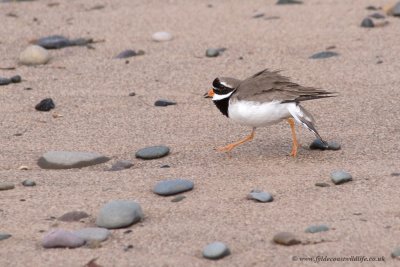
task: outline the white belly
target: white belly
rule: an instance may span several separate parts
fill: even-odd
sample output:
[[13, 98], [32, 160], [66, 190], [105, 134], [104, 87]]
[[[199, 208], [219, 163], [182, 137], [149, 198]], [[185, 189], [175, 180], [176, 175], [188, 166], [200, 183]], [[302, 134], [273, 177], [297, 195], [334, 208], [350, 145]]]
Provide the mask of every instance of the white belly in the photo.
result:
[[280, 103], [279, 101], [275, 101], [267, 103], [260, 103], [249, 101], [240, 101], [231, 98], [229, 104], [228, 113], [230, 118], [239, 123], [247, 126], [258, 127], [265, 126], [277, 123], [284, 119], [291, 117], [291, 115], [289, 111], [289, 107], [294, 106], [295, 108], [296, 104], [294, 103]]

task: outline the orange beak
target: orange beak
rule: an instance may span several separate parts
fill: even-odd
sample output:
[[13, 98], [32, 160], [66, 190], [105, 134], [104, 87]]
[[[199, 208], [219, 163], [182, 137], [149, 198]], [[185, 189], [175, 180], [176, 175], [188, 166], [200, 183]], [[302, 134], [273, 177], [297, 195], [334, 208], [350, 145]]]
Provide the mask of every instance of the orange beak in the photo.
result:
[[214, 95], [214, 91], [212, 87], [208, 92], [204, 94], [204, 97], [207, 98], [212, 98]]

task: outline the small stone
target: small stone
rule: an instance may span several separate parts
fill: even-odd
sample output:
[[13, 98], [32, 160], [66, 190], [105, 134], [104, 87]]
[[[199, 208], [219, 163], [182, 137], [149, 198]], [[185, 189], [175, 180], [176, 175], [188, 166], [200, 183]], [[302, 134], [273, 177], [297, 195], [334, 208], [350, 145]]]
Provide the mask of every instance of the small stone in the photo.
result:
[[175, 197], [170, 201], [173, 202], [179, 202], [186, 198], [184, 195], [179, 195]]
[[371, 5], [369, 6], [367, 6], [366, 9], [368, 10], [375, 11], [379, 10], [379, 8]]
[[68, 231], [60, 229], [56, 229], [46, 234], [48, 235], [45, 235], [42, 241], [42, 246], [45, 248], [52, 248], [63, 247], [74, 248], [79, 247], [85, 244], [85, 240]]
[[221, 242], [214, 242], [209, 244], [203, 249], [203, 253], [202, 253], [204, 258], [215, 260], [220, 259], [226, 256], [230, 255], [230, 250], [228, 247], [228, 246]]
[[396, 259], [400, 259], [400, 247], [396, 248], [391, 254], [391, 257]]
[[328, 231], [329, 229], [330, 228], [326, 225], [313, 225], [308, 227], [307, 227], [305, 231], [307, 233], [314, 233]]
[[341, 149], [341, 145], [338, 143], [334, 141], [330, 141], [332, 142], [328, 142], [328, 150], [339, 150]]
[[345, 183], [351, 181], [352, 181], [352, 177], [350, 173], [343, 171], [333, 171], [335, 172], [331, 173], [331, 179], [333, 183], [337, 185], [340, 184]]
[[331, 186], [327, 183], [322, 182], [319, 182], [315, 183], [315, 186], [322, 187], [327, 187]]
[[165, 146], [151, 146], [153, 147], [148, 147], [138, 150], [135, 155], [137, 159], [138, 158], [144, 159], [148, 160], [151, 159], [155, 159], [163, 157], [169, 154], [170, 150], [169, 147]]
[[253, 190], [247, 195], [247, 199], [254, 200], [261, 202], [272, 202], [273, 200], [273, 198], [271, 194], [267, 192], [263, 192], [259, 190]]
[[20, 75], [14, 75], [16, 76], [12, 76], [10, 79], [12, 83], [19, 83], [23, 80], [22, 79]]
[[41, 111], [50, 111], [50, 110], [55, 108], [55, 105], [52, 99], [51, 98], [47, 98], [42, 100], [35, 106], [35, 108], [36, 110]]
[[126, 227], [131, 225], [141, 220], [144, 216], [140, 205], [134, 201], [122, 200], [114, 200], [107, 203], [101, 208], [98, 216], [96, 222], [97, 226], [110, 229]]
[[165, 164], [161, 166], [159, 167], [161, 168], [170, 168], [170, 165]]
[[340, 55], [338, 53], [331, 51], [324, 51], [316, 53], [311, 56], [310, 55], [310, 59], [323, 59], [332, 57]]
[[165, 196], [172, 195], [188, 191], [193, 189], [194, 185], [192, 181], [180, 179], [176, 179], [172, 180], [165, 180], [158, 183], [154, 186], [153, 191], [155, 193], [159, 195]]
[[339, 150], [341, 149], [341, 145], [338, 143], [334, 141], [330, 142], [323, 142], [319, 139], [315, 139], [310, 145], [309, 148], [312, 150]]
[[73, 232], [75, 235], [83, 239], [87, 242], [92, 241], [99, 241], [101, 242], [107, 240], [111, 233], [108, 229], [95, 227], [91, 227], [89, 228], [84, 228]]
[[336, 49], [336, 46], [335, 45], [331, 45], [331, 46], [326, 47], [326, 50], [331, 50]]
[[5, 190], [10, 190], [15, 188], [14, 184], [7, 182], [0, 182], [0, 191]]
[[395, 172], [391, 173], [391, 176], [396, 177], [400, 176], [400, 172]]
[[126, 252], [132, 249], [133, 249], [133, 245], [129, 245], [125, 247], [124, 250]]
[[0, 233], [0, 241], [3, 240], [10, 238], [12, 235], [7, 233], [1, 232]]
[[26, 179], [28, 180], [24, 180], [22, 183], [23, 186], [30, 187], [36, 186], [36, 182], [30, 179]]
[[212, 48], [208, 48], [206, 51], [205, 55], [208, 57], [216, 57], [220, 55], [220, 50], [218, 49]]
[[160, 42], [169, 41], [173, 39], [172, 35], [168, 32], [160, 31], [162, 32], [157, 32], [152, 35], [152, 37], [153, 41]]
[[174, 105], [178, 104], [176, 102], [162, 99], [155, 101], [154, 105], [156, 106], [165, 107], [170, 105]]
[[107, 171], [118, 171], [131, 168], [134, 164], [131, 161], [127, 160], [120, 160], [118, 161], [112, 165], [112, 167]]
[[289, 4], [300, 4], [304, 3], [302, 1], [294, 0], [278, 0], [276, 4], [278, 5]]
[[79, 211], [70, 211], [72, 212], [68, 212], [59, 217], [58, 220], [66, 222], [73, 222], [80, 221], [81, 219], [89, 217], [89, 214], [85, 213], [87, 212]]
[[19, 167], [18, 170], [29, 170], [29, 167], [24, 165], [23, 165]]
[[43, 37], [37, 40], [36, 43], [37, 45], [47, 49], [58, 49], [69, 46], [71, 45], [69, 39], [63, 36], [59, 35], [50, 35], [52, 36]]
[[122, 59], [131, 57], [136, 56], [144, 55], [146, 53], [142, 50], [139, 50], [137, 51], [130, 49], [126, 50], [125, 50], [121, 52], [116, 56], [113, 58], [118, 59]]
[[129, 92], [129, 96], [135, 96], [137, 94], [135, 92], [131, 92], [130, 94]]
[[384, 19], [385, 17], [383, 14], [379, 13], [372, 13], [374, 14], [370, 14], [369, 17], [377, 19]]
[[46, 152], [43, 156], [39, 158], [38, 163], [39, 166], [44, 169], [61, 169], [80, 168], [107, 162], [111, 158], [109, 158], [97, 153], [85, 152], [56, 151], [49, 151], [51, 152]]
[[400, 1], [398, 2], [397, 2], [392, 11], [393, 16], [400, 16]]
[[50, 56], [47, 50], [40, 46], [36, 45], [30, 45], [32, 46], [28, 46], [23, 52], [22, 51], [19, 57], [19, 62], [24, 65], [38, 65], [45, 64], [50, 60]]
[[3, 85], [7, 85], [11, 83], [12, 81], [10, 79], [6, 78], [0, 77], [0, 86]]
[[374, 27], [374, 23], [372, 19], [368, 17], [366, 18], [364, 18], [361, 23], [361, 27], [371, 28]]
[[260, 12], [255, 14], [251, 17], [254, 18], [260, 18], [265, 16], [265, 13]]
[[273, 241], [278, 244], [288, 246], [299, 244], [302, 242], [296, 238], [294, 234], [287, 232], [280, 232], [273, 237]]

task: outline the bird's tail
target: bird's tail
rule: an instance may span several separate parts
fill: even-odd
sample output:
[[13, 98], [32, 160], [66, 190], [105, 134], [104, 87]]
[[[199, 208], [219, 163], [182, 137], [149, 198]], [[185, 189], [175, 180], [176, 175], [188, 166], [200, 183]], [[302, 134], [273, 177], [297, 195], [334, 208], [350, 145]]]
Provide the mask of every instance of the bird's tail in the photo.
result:
[[289, 107], [289, 111], [290, 113], [296, 121], [315, 134], [316, 137], [323, 142], [326, 147], [328, 147], [328, 146], [327, 142], [322, 139], [320, 135], [317, 131], [314, 125], [315, 120], [314, 119], [312, 115], [308, 111], [298, 104], [294, 105], [290, 105]]

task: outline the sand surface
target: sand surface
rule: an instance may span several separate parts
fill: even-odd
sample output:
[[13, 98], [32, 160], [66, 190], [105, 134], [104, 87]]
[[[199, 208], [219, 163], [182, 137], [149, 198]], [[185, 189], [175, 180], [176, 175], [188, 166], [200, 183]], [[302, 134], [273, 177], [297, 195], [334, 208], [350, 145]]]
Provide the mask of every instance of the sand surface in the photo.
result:
[[[0, 67], [17, 66], [16, 70], [0, 70], [0, 76], [7, 77], [20, 73], [23, 83], [0, 87], [0, 180], [16, 184], [16, 189], [0, 192], [0, 231], [12, 234], [11, 238], [0, 242], [0, 266], [82, 266], [95, 257], [100, 266], [316, 266], [316, 263], [293, 261], [293, 256], [364, 257], [385, 257], [386, 263], [341, 262], [340, 266], [400, 266], [389, 254], [400, 245], [400, 179], [390, 174], [400, 171], [399, 76], [400, 64], [400, 19], [388, 16], [389, 26], [369, 29], [359, 27], [361, 20], [372, 12], [364, 8], [369, 5], [381, 6], [385, 1], [362, 1], [308, 0], [302, 5], [277, 6], [273, 0], [263, 1], [182, 1], [77, 0], [69, 1], [44, 0], [18, 3], [0, 3]], [[265, 68], [278, 69], [298, 83], [338, 92], [340, 97], [309, 102], [303, 105], [315, 115], [320, 134], [326, 139], [341, 142], [341, 151], [311, 151], [307, 147], [314, 138], [306, 129], [299, 133], [303, 145], [297, 158], [290, 157], [291, 138], [289, 126], [285, 123], [258, 129], [255, 140], [238, 148], [228, 155], [217, 152], [213, 148], [238, 140], [250, 132], [249, 128], [237, 125], [220, 114], [211, 101], [202, 97], [216, 76], [247, 77]], [[128, 228], [133, 232], [124, 235], [125, 229], [112, 231], [112, 237], [99, 248], [43, 249], [40, 243], [43, 235], [52, 228], [77, 229], [93, 225], [98, 211], [103, 204], [112, 199], [138, 200], [144, 210], [145, 220]], [[16, 62], [19, 54], [34, 38], [60, 33], [70, 38], [89, 37], [105, 42], [93, 44], [95, 49], [73, 47], [50, 51], [52, 59], [48, 64], [37, 67], [18, 66]], [[42, 170], [36, 163], [41, 154], [51, 150], [92, 151], [114, 158], [109, 163], [73, 170]], [[185, 178], [194, 181], [195, 187], [182, 202], [172, 203], [170, 197], [159, 197], [150, 191], [156, 182], [170, 178]], [[206, 260], [200, 255], [204, 246], [216, 240], [226, 242], [233, 254], [219, 261]], [[134, 153], [140, 148], [159, 144], [169, 145], [172, 154], [162, 159], [147, 161], [135, 159]], [[286, 247], [272, 244], [272, 237], [279, 231], [294, 232], [300, 239], [322, 243]], [[50, 219], [73, 210], [84, 210], [92, 216], [83, 222], [67, 223]], [[275, 199], [273, 203], [256, 203], [246, 199], [246, 195], [255, 187], [272, 193]], [[354, 176], [352, 182], [336, 186], [330, 182], [329, 173], [338, 169], [347, 170]], [[334, 45], [341, 56], [313, 61], [308, 56]], [[109, 172], [103, 170], [119, 159], [132, 160], [135, 166], [125, 171]], [[54, 99], [57, 108], [50, 112], [38, 112], [33, 107], [46, 96]], [[111, 59], [127, 48], [144, 50], [146, 55], [123, 60]], [[175, 38], [169, 42], [155, 43], [150, 37], [156, 31], [169, 31]], [[325, 233], [305, 234], [305, 227], [314, 224], [328, 224], [332, 229]], [[203, 56], [208, 47], [226, 47], [226, 51], [216, 59]], [[162, 108], [152, 105], [159, 98], [174, 100], [178, 105]], [[23, 187], [20, 182], [29, 178], [36, 181], [37, 187]], [[278, 15], [279, 19], [251, 18], [256, 12], [264, 12], [266, 18]], [[329, 182], [331, 187], [315, 187], [316, 182]], [[336, 266], [340, 264], [325, 262], [317, 266]], [[89, 10], [96, 5], [105, 5], [103, 9]], [[26, 171], [17, 170], [22, 164], [30, 168]], [[53, 118], [54, 111], [64, 117]], [[172, 168], [159, 168], [166, 163]], [[132, 249], [123, 251], [130, 244]]]

